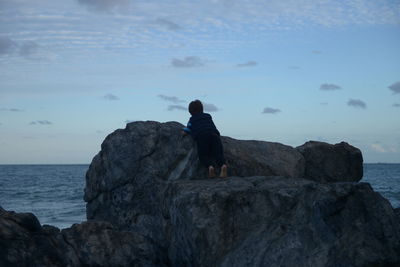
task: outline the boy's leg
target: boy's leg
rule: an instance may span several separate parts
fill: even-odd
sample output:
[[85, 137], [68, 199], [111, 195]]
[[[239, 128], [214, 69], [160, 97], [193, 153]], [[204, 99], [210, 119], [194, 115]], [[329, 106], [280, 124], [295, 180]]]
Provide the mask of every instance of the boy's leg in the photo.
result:
[[225, 164], [225, 160], [223, 150], [223, 146], [219, 135], [215, 134], [213, 134], [211, 140], [212, 138], [211, 147], [211, 154], [214, 159], [215, 157], [216, 163], [219, 165], [217, 166], [221, 166]]
[[227, 164], [226, 166], [223, 150], [223, 146], [219, 135], [215, 134], [212, 138], [212, 149], [211, 151], [214, 158], [215, 158], [218, 165], [219, 166], [221, 166], [221, 170], [220, 177], [223, 178], [227, 177]]
[[208, 168], [211, 166], [212, 166], [212, 162], [210, 158], [210, 147], [208, 139], [209, 139], [207, 135], [203, 134], [198, 136], [196, 142], [197, 140], [197, 146], [198, 156], [201, 163], [203, 165]]

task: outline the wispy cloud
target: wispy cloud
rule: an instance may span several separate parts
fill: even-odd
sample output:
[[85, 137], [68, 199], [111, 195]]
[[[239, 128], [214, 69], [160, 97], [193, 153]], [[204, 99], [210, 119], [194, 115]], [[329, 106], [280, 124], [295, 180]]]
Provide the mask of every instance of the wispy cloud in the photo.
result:
[[106, 100], [113, 101], [119, 100], [119, 99], [116, 95], [112, 94], [107, 94], [102, 97]]
[[211, 112], [215, 112], [219, 110], [214, 104], [207, 103], [203, 103], [203, 104], [204, 111]]
[[21, 112], [25, 111], [23, 109], [13, 108], [0, 108], [0, 111], [4, 111], [15, 112]]
[[163, 100], [174, 103], [184, 103], [187, 102], [183, 100], [178, 98], [179, 97], [173, 96], [168, 96], [160, 94], [160, 95], [157, 96]]
[[386, 151], [386, 150], [382, 145], [378, 143], [373, 143], [375, 144], [371, 144], [370, 147], [375, 151], [381, 153], [385, 153]]
[[0, 55], [10, 55], [15, 54], [13, 53], [17, 51], [19, 56], [23, 57], [27, 59], [43, 59], [43, 57], [38, 54], [40, 46], [35, 42], [31, 41], [20, 42], [16, 42], [12, 40], [9, 38], [0, 37]]
[[176, 23], [168, 19], [163, 18], [159, 18], [155, 20], [154, 23], [163, 27], [167, 29], [172, 31], [176, 31], [182, 29], [182, 27]]
[[178, 110], [182, 110], [186, 111], [187, 109], [187, 108], [181, 105], [169, 105], [167, 109], [169, 111]]
[[395, 103], [394, 102], [393, 107], [398, 107], [396, 108], [400, 107], [400, 103]]
[[194, 56], [188, 56], [183, 59], [180, 59], [174, 58], [171, 60], [171, 64], [173, 67], [180, 68], [185, 68], [200, 67], [204, 65], [203, 61], [198, 57]]
[[257, 66], [258, 64], [257, 62], [253, 61], [247, 61], [249, 62], [242, 63], [235, 65], [238, 67], [250, 67]]
[[312, 53], [315, 54], [322, 54], [322, 51], [318, 50], [313, 50]]
[[301, 67], [299, 66], [293, 65], [288, 67], [290, 68], [288, 69], [297, 70], [301, 69]]
[[128, 0], [78, 0], [79, 3], [88, 7], [90, 11], [110, 12], [111, 12], [117, 9], [118, 11], [122, 12], [130, 5], [130, 1]]
[[320, 90], [329, 91], [338, 90], [342, 88], [338, 85], [334, 84], [323, 83], [325, 84], [321, 84], [320, 86]]
[[30, 125], [52, 125], [53, 123], [47, 120], [38, 120], [30, 122]]
[[348, 106], [353, 106], [351, 107], [366, 109], [367, 106], [366, 103], [361, 100], [357, 99], [350, 99], [347, 103]]
[[29, 58], [36, 53], [37, 53], [39, 46], [38, 44], [32, 41], [26, 41], [26, 42], [22, 44], [19, 50], [19, 55], [26, 58]]
[[265, 107], [262, 113], [265, 114], [275, 114], [281, 112], [281, 110], [276, 108], [266, 107]]
[[16, 43], [9, 38], [4, 37], [0, 37], [0, 55], [2, 55], [11, 54], [14, 50], [16, 47]]
[[399, 81], [397, 82], [396, 82], [389, 86], [387, 87], [392, 91], [393, 91], [394, 94], [400, 93], [400, 81]]

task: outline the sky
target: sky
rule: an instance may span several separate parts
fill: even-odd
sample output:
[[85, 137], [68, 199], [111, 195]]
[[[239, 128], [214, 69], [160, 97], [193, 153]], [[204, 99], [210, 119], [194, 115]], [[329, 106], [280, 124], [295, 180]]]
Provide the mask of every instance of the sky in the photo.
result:
[[253, 139], [277, 142], [296, 147], [310, 140], [334, 143], [344, 141], [361, 149], [365, 162], [400, 163], [400, 0], [180, 0], [64, 0], [0, 0], [0, 164], [88, 164], [99, 151], [101, 143], [107, 135], [133, 121], [150, 120], [163, 122], [174, 121], [186, 124], [190, 116], [186, 109], [190, 101], [200, 98], [222, 135], [245, 140]]

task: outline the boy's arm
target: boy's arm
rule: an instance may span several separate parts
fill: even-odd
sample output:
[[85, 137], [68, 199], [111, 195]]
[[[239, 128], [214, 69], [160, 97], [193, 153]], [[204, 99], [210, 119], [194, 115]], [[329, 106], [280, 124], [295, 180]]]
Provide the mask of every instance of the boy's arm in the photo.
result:
[[182, 129], [184, 134], [186, 134], [186, 135], [191, 133], [191, 128], [190, 130], [191, 126], [190, 120], [187, 125], [188, 126]]

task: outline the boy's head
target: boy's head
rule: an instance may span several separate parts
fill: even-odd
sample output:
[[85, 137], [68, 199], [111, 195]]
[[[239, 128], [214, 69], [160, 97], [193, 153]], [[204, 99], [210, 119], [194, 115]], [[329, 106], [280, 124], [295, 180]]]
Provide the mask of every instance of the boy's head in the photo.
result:
[[203, 106], [200, 100], [195, 100], [190, 103], [188, 108], [189, 112], [192, 116], [196, 114], [202, 113], [203, 111]]

